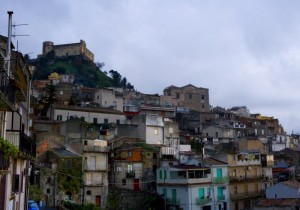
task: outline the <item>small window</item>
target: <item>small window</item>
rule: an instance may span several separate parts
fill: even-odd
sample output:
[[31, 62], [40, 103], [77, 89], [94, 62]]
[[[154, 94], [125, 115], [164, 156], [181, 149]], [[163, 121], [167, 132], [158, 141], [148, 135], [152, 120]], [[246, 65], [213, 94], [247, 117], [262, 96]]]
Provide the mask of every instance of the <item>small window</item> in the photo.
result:
[[50, 194], [50, 190], [51, 189], [47, 188], [47, 194]]
[[130, 151], [128, 151], [128, 157], [132, 157], [132, 152]]
[[98, 119], [97, 118], [93, 118], [93, 123], [96, 124], [98, 123]]
[[125, 185], [126, 185], [126, 179], [122, 179], [122, 184]]
[[202, 95], [202, 100], [204, 100], [204, 95]]
[[92, 195], [92, 194], [91, 190], [87, 190], [86, 194], [88, 195]]
[[157, 158], [157, 154], [155, 153], [153, 153], [153, 159], [156, 159]]
[[85, 117], [81, 117], [81, 120], [84, 121], [85, 121]]
[[154, 129], [154, 134], [157, 135], [158, 135], [158, 129]]
[[120, 120], [118, 120], [120, 119], [116, 120], [116, 124], [119, 125], [120, 124]]
[[189, 99], [192, 99], [192, 94], [189, 94]]
[[89, 143], [86, 141], [84, 141], [84, 145], [87, 145]]
[[106, 124], [108, 123], [108, 119], [105, 118], [104, 121], [105, 125]]

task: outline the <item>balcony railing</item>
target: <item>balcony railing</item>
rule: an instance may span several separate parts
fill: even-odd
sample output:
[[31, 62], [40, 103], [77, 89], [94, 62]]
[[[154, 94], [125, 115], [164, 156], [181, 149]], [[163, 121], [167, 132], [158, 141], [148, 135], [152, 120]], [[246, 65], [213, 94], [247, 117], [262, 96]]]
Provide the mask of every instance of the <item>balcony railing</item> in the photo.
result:
[[23, 134], [19, 131], [6, 131], [6, 137], [8, 141], [19, 148], [19, 150], [25, 154], [32, 156], [30, 157], [35, 157], [36, 155], [36, 145], [27, 135]]
[[130, 172], [126, 172], [126, 178], [130, 178], [128, 179], [132, 178], [135, 178], [135, 172], [133, 171], [128, 171]]
[[220, 201], [224, 201], [225, 199], [225, 195], [217, 195], [217, 200]]
[[14, 109], [13, 106], [15, 102], [16, 98], [16, 87], [12, 84], [14, 84], [14, 80], [10, 79], [9, 78], [7, 74], [2, 69], [0, 72], [0, 90], [1, 94], [0, 98], [1, 110], [6, 111], [11, 111]]
[[229, 181], [229, 178], [227, 177], [215, 177], [214, 176], [213, 181], [215, 184], [220, 184], [225, 183]]
[[241, 192], [230, 194], [231, 199], [234, 200], [242, 199], [247, 198], [253, 198], [262, 196], [262, 191], [258, 191], [254, 192]]
[[180, 205], [180, 199], [172, 199], [174, 198], [170, 199], [172, 198], [167, 198], [166, 203], [167, 201], [167, 205]]
[[196, 200], [196, 204], [199, 205], [204, 205], [211, 202], [211, 198], [197, 198]]
[[0, 150], [0, 171], [4, 171], [8, 170], [8, 169], [10, 165], [10, 163], [9, 158], [4, 157], [3, 151]]
[[244, 181], [257, 180], [261, 180], [262, 178], [262, 176], [260, 175], [248, 175], [244, 176], [239, 176], [241, 177], [235, 176], [231, 176], [230, 178], [230, 182], [237, 182]]

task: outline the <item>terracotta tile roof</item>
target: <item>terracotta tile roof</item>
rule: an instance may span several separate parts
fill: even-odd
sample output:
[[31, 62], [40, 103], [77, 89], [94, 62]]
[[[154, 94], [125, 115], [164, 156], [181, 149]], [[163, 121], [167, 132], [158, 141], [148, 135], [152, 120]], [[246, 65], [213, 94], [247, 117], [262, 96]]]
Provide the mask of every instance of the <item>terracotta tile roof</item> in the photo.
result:
[[295, 204], [299, 203], [300, 199], [295, 199], [297, 198], [293, 199], [289, 198], [287, 199], [262, 199], [257, 202], [255, 206], [273, 207], [277, 206], [278, 207], [290, 206], [294, 206]]
[[211, 158], [205, 158], [204, 161], [205, 164], [212, 165], [227, 165], [227, 163], [221, 161]]

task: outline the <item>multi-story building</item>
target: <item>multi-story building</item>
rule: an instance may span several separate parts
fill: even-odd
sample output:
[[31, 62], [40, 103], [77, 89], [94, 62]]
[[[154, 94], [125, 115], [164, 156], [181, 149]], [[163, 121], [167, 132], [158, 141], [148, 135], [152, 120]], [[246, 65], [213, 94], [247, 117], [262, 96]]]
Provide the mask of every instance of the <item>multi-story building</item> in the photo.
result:
[[229, 184], [230, 196], [230, 209], [236, 210], [248, 208], [251, 208], [253, 201], [261, 197], [263, 192], [262, 183], [262, 174], [261, 157], [261, 153], [259, 149], [245, 150], [240, 150], [238, 145], [232, 143], [227, 144], [221, 144], [217, 146], [221, 150], [219, 154], [214, 154], [213, 157], [219, 160], [228, 164], [229, 178], [230, 186]]
[[157, 190], [158, 194], [162, 195], [165, 201], [165, 209], [184, 209], [182, 210], [201, 209], [207, 210], [212, 209], [229, 209], [228, 173], [226, 164], [220, 162], [215, 160], [206, 160], [203, 167], [201, 163], [192, 165], [193, 164], [177, 165], [175, 164], [171, 165], [164, 165], [157, 170]]
[[[114, 153], [111, 159], [111, 185], [120, 188], [124, 188], [139, 191], [155, 192], [156, 187], [155, 184], [155, 176], [156, 170], [159, 165], [159, 148], [149, 145], [142, 141], [141, 140], [137, 142], [135, 140], [132, 142], [125, 142], [120, 146], [115, 146], [119, 143], [115, 142], [114, 145]], [[128, 137], [127, 140], [131, 141]]]
[[210, 110], [209, 97], [209, 90], [206, 88], [198, 88], [190, 84], [182, 87], [170, 86], [164, 89], [163, 93], [165, 94], [161, 96], [160, 101], [160, 105], [164, 106], [187, 107], [192, 110], [198, 111], [201, 112], [209, 112]]
[[55, 53], [55, 56], [59, 57], [72, 56], [82, 55], [83, 57], [92, 61], [94, 61], [94, 54], [88, 49], [87, 49], [85, 41], [81, 40], [80, 41], [79, 43], [64, 44], [58, 45], [54, 45], [54, 43], [50, 41], [47, 41], [43, 42], [43, 54], [41, 55], [45, 56], [48, 53], [52, 51], [56, 52]]
[[108, 157], [109, 149], [107, 146], [107, 140], [99, 140], [83, 139], [84, 146], [83, 147], [83, 154], [84, 162], [83, 166], [84, 180], [84, 203], [93, 203], [98, 207], [105, 208], [106, 204], [108, 192]]
[[[0, 131], [1, 138], [0, 149], [0, 209], [25, 209], [28, 197], [28, 193], [27, 189], [31, 167], [31, 161], [35, 155], [35, 151], [36, 147], [34, 141], [29, 137], [30, 133], [29, 131], [30, 121], [28, 113], [30, 107], [29, 100], [30, 95], [29, 91], [30, 73], [27, 65], [22, 54], [16, 51], [11, 52], [7, 45], [10, 44], [10, 39], [4, 36], [0, 36], [1, 47], [0, 52], [0, 71], [1, 69], [0, 78]], [[4, 66], [4, 56], [8, 61]]]

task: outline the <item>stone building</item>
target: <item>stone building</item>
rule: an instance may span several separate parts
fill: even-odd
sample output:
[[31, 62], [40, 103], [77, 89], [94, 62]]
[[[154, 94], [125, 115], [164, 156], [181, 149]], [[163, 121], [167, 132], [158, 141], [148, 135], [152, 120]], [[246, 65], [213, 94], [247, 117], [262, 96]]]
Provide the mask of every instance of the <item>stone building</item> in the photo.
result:
[[188, 107], [189, 109], [201, 112], [209, 112], [210, 110], [209, 97], [209, 90], [206, 88], [196, 87], [190, 84], [182, 87], [170, 86], [164, 89], [163, 94], [164, 92], [164, 95], [160, 97], [160, 104], [163, 106]]
[[54, 51], [56, 56], [58, 57], [73, 56], [81, 55], [87, 59], [93, 62], [94, 62], [94, 55], [90, 50], [86, 48], [86, 44], [85, 41], [81, 40], [80, 41], [79, 43], [62, 44], [60, 45], [54, 45], [54, 43], [50, 41], [47, 41], [43, 42], [43, 53], [42, 55], [44, 56], [49, 52], [53, 50]]

